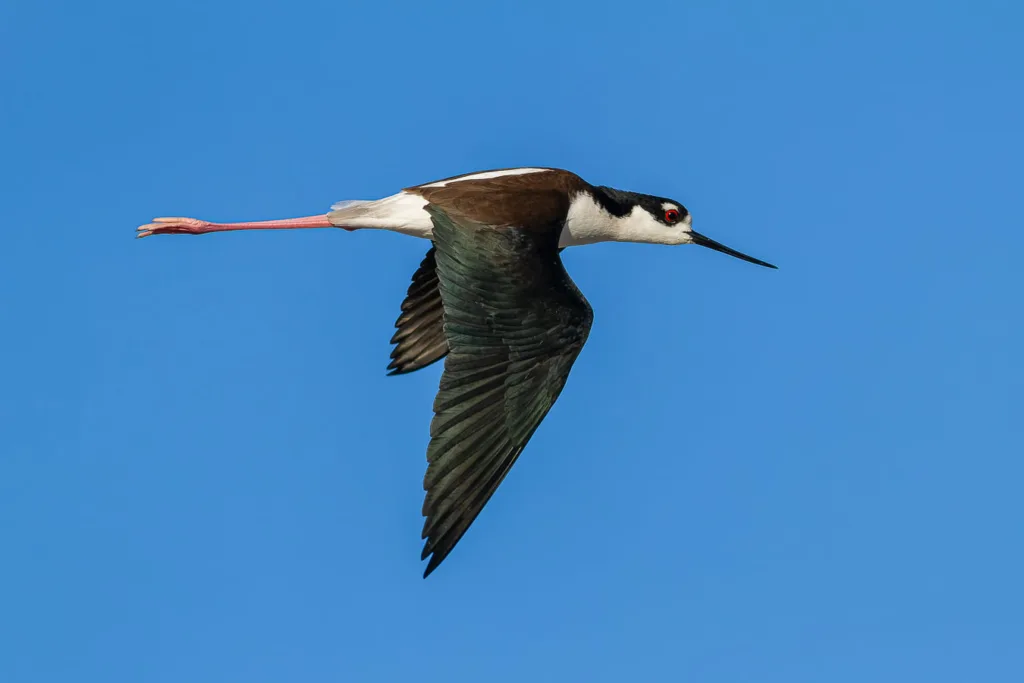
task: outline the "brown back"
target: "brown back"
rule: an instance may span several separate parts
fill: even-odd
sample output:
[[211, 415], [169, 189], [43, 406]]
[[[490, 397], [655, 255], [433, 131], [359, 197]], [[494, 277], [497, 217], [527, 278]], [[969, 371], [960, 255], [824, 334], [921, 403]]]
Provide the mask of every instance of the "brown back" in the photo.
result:
[[527, 230], [548, 231], [561, 229], [568, 213], [570, 198], [576, 193], [589, 189], [589, 184], [574, 173], [558, 169], [549, 169], [544, 171], [482, 179], [459, 181], [453, 179], [445, 186], [431, 187], [423, 185], [406, 188], [407, 192], [418, 194], [449, 215], [464, 217], [472, 221], [496, 227], [517, 227]]

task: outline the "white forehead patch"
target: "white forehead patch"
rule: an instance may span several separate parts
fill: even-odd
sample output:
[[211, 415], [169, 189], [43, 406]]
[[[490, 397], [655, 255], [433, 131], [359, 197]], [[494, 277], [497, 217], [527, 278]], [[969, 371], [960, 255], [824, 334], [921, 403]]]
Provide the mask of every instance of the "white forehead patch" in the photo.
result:
[[423, 187], [431, 188], [436, 187], [443, 187], [449, 184], [475, 180], [481, 180], [506, 176], [523, 175], [533, 173], [548, 171], [550, 169], [541, 168], [523, 167], [519, 168], [482, 172], [436, 182], [424, 185]]
[[667, 211], [673, 209], [678, 211], [680, 207], [674, 203], [668, 202], [663, 202], [662, 207], [662, 211]]

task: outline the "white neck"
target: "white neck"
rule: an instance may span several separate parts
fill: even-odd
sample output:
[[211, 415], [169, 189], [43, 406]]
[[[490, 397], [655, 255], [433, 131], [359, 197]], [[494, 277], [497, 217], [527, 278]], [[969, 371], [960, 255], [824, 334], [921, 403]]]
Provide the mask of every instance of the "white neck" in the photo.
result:
[[561, 233], [559, 246], [563, 247], [589, 244], [607, 241], [615, 241], [618, 230], [618, 220], [602, 208], [589, 193], [579, 193], [571, 198], [570, 205], [565, 224]]

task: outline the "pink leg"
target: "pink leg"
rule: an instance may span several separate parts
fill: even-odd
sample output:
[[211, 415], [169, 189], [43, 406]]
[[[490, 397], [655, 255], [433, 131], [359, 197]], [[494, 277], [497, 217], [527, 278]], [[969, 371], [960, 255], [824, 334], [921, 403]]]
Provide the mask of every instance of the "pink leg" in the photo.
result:
[[214, 223], [191, 218], [177, 217], [161, 217], [153, 219], [153, 222], [137, 227], [137, 237], [141, 238], [156, 234], [190, 234], [194, 235], [222, 231], [272, 229], [325, 228], [334, 227], [328, 219], [327, 214], [290, 219], [253, 222], [225, 223]]

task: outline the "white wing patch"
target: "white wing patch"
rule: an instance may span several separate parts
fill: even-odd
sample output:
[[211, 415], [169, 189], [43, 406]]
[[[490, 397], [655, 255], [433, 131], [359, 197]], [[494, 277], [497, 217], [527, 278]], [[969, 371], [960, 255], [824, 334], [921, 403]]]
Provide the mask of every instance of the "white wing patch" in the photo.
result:
[[427, 188], [444, 187], [449, 184], [475, 180], [481, 180], [507, 176], [522, 175], [548, 171], [551, 169], [541, 168], [524, 167], [518, 168], [489, 171], [477, 173], [455, 178], [435, 182], [422, 186]]

